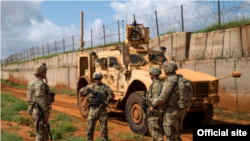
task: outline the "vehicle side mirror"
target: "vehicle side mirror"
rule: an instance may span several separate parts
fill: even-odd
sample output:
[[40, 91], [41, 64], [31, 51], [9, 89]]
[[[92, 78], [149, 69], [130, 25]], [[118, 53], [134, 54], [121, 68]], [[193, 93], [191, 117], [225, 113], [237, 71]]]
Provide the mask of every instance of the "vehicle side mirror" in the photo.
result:
[[241, 72], [237, 71], [232, 71], [231, 75], [235, 78], [240, 78], [241, 74]]

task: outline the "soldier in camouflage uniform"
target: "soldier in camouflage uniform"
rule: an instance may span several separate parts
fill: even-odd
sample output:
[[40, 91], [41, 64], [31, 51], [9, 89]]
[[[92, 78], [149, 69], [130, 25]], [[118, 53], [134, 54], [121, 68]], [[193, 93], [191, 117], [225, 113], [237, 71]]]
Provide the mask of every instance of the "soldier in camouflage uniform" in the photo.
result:
[[[149, 108], [147, 113], [149, 130], [150, 134], [153, 138], [153, 141], [163, 141], [163, 137], [162, 122], [162, 118], [164, 110], [162, 105], [159, 106], [154, 108], [154, 111], [152, 115], [150, 117], [150, 113]], [[150, 75], [153, 82], [150, 84], [148, 93], [146, 97], [146, 100], [148, 104], [148, 107], [151, 105], [149, 104], [153, 99], [158, 98], [159, 95], [162, 88], [162, 83], [159, 78], [159, 76], [161, 73], [161, 68], [157, 66], [154, 66], [149, 69], [149, 71]]]
[[[51, 103], [50, 90], [48, 85], [46, 84], [47, 82], [46, 75], [47, 69], [46, 65], [44, 63], [41, 65], [36, 65], [34, 68], [34, 74], [36, 78], [33, 80], [28, 84], [27, 93], [27, 100], [30, 104], [28, 111], [31, 116], [32, 114], [32, 117], [36, 131], [36, 141], [47, 141], [48, 139], [48, 133], [46, 127], [43, 125], [48, 124], [49, 114], [49, 110], [52, 108], [50, 107]], [[42, 123], [41, 124], [42, 115], [43, 113], [44, 118], [44, 122]], [[42, 113], [39, 110], [37, 104], [39, 105], [42, 111]], [[44, 78], [46, 81], [46, 83], [42, 82]]]
[[177, 84], [177, 76], [176, 71], [178, 68], [175, 62], [173, 61], [165, 61], [163, 64], [163, 69], [168, 78], [164, 81], [161, 93], [159, 97], [153, 100], [151, 104], [152, 106], [150, 109], [151, 111], [156, 107], [160, 105], [164, 105], [165, 109], [163, 121], [163, 128], [168, 141], [182, 141], [181, 136], [180, 138], [181, 133], [183, 118], [182, 113], [183, 109], [182, 109], [178, 106], [177, 102], [179, 98], [178, 86], [174, 84]]
[[[93, 141], [93, 138], [95, 126], [98, 119], [101, 125], [102, 133], [101, 131], [102, 140], [104, 141], [108, 141], [108, 115], [106, 107], [105, 107], [100, 101], [96, 103], [96, 106], [91, 106], [89, 110], [88, 117], [88, 123], [87, 140], [89, 141]], [[93, 104], [93, 103], [95, 99], [94, 98], [90, 98], [93, 94], [88, 92], [88, 91], [86, 90], [91, 89], [95, 92], [101, 92], [102, 94], [101, 98], [102, 98], [103, 101], [107, 102], [111, 99], [114, 99], [115, 96], [109, 86], [105, 85], [101, 80], [102, 80], [103, 76], [100, 72], [96, 72], [93, 74], [93, 78], [95, 82], [95, 83], [91, 85], [88, 85], [85, 89], [83, 88], [80, 89], [80, 93], [83, 97], [87, 96], [87, 100], [89, 104]]]

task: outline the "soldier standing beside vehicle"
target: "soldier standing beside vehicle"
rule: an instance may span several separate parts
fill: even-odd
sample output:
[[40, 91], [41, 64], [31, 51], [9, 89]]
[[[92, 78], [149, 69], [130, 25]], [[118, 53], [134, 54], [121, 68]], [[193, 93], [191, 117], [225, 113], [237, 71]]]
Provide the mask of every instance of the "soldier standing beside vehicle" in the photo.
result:
[[[173, 61], [165, 61], [162, 66], [165, 73], [168, 77], [164, 82], [160, 96], [152, 101], [150, 109], [151, 111], [157, 107], [157, 106], [166, 104], [163, 121], [163, 128], [168, 141], [182, 141], [181, 137], [181, 133], [183, 120], [185, 116], [183, 111], [187, 111], [184, 105], [185, 102], [181, 102], [186, 100], [183, 97], [183, 93], [179, 94], [180, 90], [178, 88], [182, 89], [178, 83], [180, 82], [179, 79], [185, 80], [182, 75], [177, 75], [176, 72], [177, 68], [178, 70], [177, 64]], [[191, 89], [191, 82], [187, 79], [188, 90]]]
[[[147, 114], [148, 120], [149, 132], [153, 139], [153, 141], [163, 141], [163, 137], [162, 122], [162, 118], [164, 110], [162, 105], [159, 106], [154, 108], [154, 111], [151, 116], [151, 113], [148, 108], [148, 110]], [[146, 96], [147, 106], [149, 107], [152, 100], [158, 97], [161, 91], [162, 87], [162, 82], [160, 81], [159, 76], [162, 72], [161, 73], [161, 68], [158, 66], [154, 66], [149, 69], [149, 73], [153, 82], [150, 84], [148, 93]]]
[[115, 96], [109, 86], [108, 86], [103, 83], [102, 82], [103, 75], [99, 72], [95, 72], [93, 75], [93, 78], [95, 83], [91, 85], [88, 85], [85, 89], [83, 88], [80, 89], [80, 93], [83, 97], [88, 96], [87, 99], [88, 103], [92, 105], [93, 106], [89, 107], [88, 120], [88, 126], [87, 137], [87, 141], [93, 141], [93, 138], [95, 126], [98, 119], [101, 125], [102, 133], [101, 131], [102, 141], [108, 141], [108, 115], [106, 107], [103, 105], [101, 101], [98, 101], [94, 106], [93, 104], [95, 100], [95, 98], [91, 97], [94, 95], [87, 90], [90, 89], [94, 91], [95, 92], [99, 92], [103, 95], [101, 95], [101, 99], [108, 102], [110, 98], [111, 99], [114, 99]]
[[[33, 116], [32, 117], [36, 131], [36, 141], [48, 141], [49, 127], [48, 121], [49, 117], [49, 111], [51, 108], [50, 106], [53, 101], [54, 103], [54, 93], [51, 93], [48, 85], [47, 84], [47, 77], [46, 79], [47, 68], [45, 63], [41, 64], [43, 65], [36, 65], [34, 68], [34, 74], [36, 78], [29, 83], [28, 85], [27, 92], [27, 97], [26, 95], [27, 100], [30, 104], [29, 108], [28, 109], [28, 113]], [[42, 81], [45, 79], [46, 83]]]

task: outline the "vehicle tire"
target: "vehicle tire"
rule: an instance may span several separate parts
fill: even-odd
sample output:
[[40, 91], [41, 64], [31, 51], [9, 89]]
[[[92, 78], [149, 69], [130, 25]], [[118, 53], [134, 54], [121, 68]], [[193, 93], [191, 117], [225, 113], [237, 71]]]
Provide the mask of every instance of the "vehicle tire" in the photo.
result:
[[78, 101], [79, 105], [78, 103], [80, 113], [83, 118], [87, 118], [88, 116], [88, 105], [89, 105], [87, 101], [87, 98], [86, 97], [82, 97], [79, 92], [78, 94]]
[[202, 112], [198, 112], [190, 113], [190, 117], [186, 118], [185, 119], [184, 121], [186, 125], [190, 126], [195, 125], [209, 125], [211, 123], [214, 113], [213, 109], [214, 111], [214, 109], [212, 104], [208, 105], [208, 106], [207, 110]]
[[146, 121], [143, 117], [144, 112], [142, 108], [143, 95], [143, 91], [138, 91], [133, 93], [128, 97], [126, 105], [126, 119], [128, 124], [130, 128], [134, 133], [146, 135], [149, 133], [148, 130], [148, 126], [147, 119]]

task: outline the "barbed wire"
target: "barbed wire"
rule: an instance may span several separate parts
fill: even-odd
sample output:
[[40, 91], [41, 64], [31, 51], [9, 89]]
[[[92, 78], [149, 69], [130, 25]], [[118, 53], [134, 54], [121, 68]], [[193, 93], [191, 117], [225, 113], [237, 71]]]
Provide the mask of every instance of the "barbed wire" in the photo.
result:
[[[186, 32], [198, 32], [207, 29], [211, 28], [213, 26], [223, 26], [223, 24], [230, 22], [234, 22], [235, 25], [241, 26], [241, 21], [248, 20], [249, 22], [250, 16], [250, 1], [220, 1], [219, 3], [216, 1], [196, 1], [184, 4], [180, 6], [176, 6], [165, 10], [157, 11], [155, 13], [142, 15], [135, 15], [137, 23], [143, 23], [145, 27], [149, 27], [150, 31], [150, 38], [154, 38], [167, 33], [171, 34], [172, 33], [185, 31]], [[31, 49], [26, 49], [20, 53], [16, 53], [11, 55], [7, 58], [0, 62], [4, 64], [8, 64], [17, 61], [23, 61], [30, 60], [37, 57], [41, 57], [46, 55], [65, 52], [68, 51], [75, 51], [79, 50], [79, 43], [80, 35], [73, 35], [62, 40], [44, 44], [45, 45], [29, 48]], [[119, 21], [105, 25], [97, 29], [93, 29], [92, 31], [84, 32], [84, 40], [85, 44], [84, 48], [95, 47], [112, 43], [120, 42], [124, 42], [126, 37], [126, 32], [124, 22], [123, 20]], [[127, 19], [129, 24], [133, 24], [132, 23], [134, 19], [132, 17]]]

